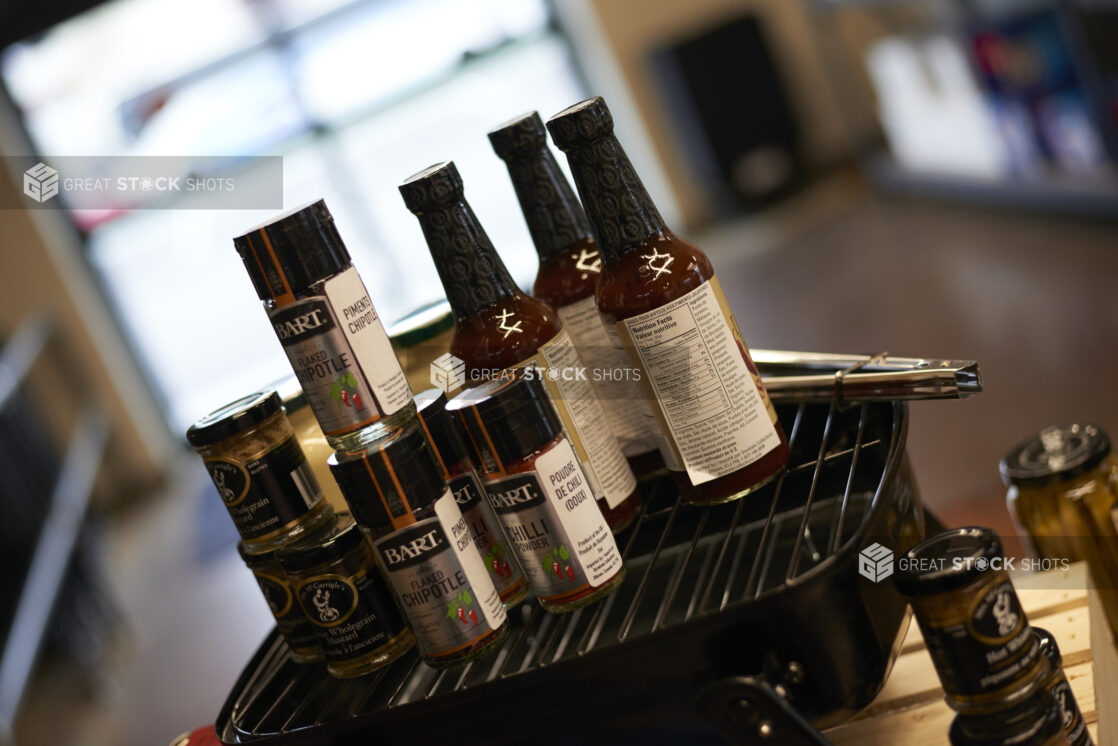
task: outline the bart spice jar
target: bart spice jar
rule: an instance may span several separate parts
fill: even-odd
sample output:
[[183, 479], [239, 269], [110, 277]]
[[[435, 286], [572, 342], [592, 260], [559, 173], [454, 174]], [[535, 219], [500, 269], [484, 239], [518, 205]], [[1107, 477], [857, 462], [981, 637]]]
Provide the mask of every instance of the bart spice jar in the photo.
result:
[[374, 425], [378, 432], [388, 433], [413, 415], [411, 393], [378, 314], [323, 201], [318, 201], [280, 216], [233, 241], [322, 430], [333, 449], [344, 448], [357, 431]]
[[[313, 625], [296, 599], [291, 581], [276, 558], [274, 552], [254, 555], [248, 553], [243, 542], [238, 542], [238, 551], [242, 559], [253, 574], [275, 619], [277, 627], [290, 647], [290, 656], [296, 663], [309, 663], [323, 660], [323, 653], [318, 641]], [[333, 530], [334, 520], [319, 531], [324, 535]], [[307, 539], [313, 542], [317, 532], [313, 532]]]
[[1059, 711], [1063, 730], [1071, 746], [1093, 746], [1093, 742], [1087, 729], [1085, 721], [1063, 670], [1062, 657], [1055, 639], [1048, 631], [1038, 627], [1033, 627], [1033, 631], [1039, 642], [1041, 654], [1048, 662], [1048, 675], [1042, 680], [1042, 685], [1052, 696]]
[[1061, 726], [1060, 712], [1048, 690], [1035, 690], [1023, 701], [984, 715], [956, 715], [948, 732], [951, 746], [1068, 746], [1069, 742]]
[[371, 540], [377, 560], [413, 630], [419, 651], [428, 664], [439, 669], [487, 655], [507, 634], [509, 626], [504, 607], [482, 559], [466, 521], [446, 483], [422, 428], [414, 420], [390, 439], [365, 451], [336, 453], [327, 461], [358, 522]]
[[446, 409], [447, 399], [439, 389], [429, 389], [414, 396], [419, 424], [424, 430], [448, 485], [460, 509], [492, 580], [506, 608], [523, 600], [528, 593], [528, 583], [514, 553], [510, 548], [490, 505], [455, 424]]
[[351, 517], [343, 514], [336, 526], [317, 542], [298, 542], [276, 553], [276, 557], [294, 584], [295, 597], [312, 624], [327, 662], [327, 672], [338, 678], [354, 678], [387, 665], [412, 647], [414, 640], [374, 562], [372, 549]]
[[946, 703], [960, 714], [984, 714], [995, 708], [1018, 702], [1032, 693], [1046, 663], [1041, 657], [1039, 641], [1030, 628], [1014, 588], [1004, 568], [1002, 544], [991, 529], [974, 527], [951, 530], [918, 544], [898, 561], [894, 579], [898, 589], [910, 602], [945, 692]]
[[531, 586], [542, 606], [550, 612], [566, 612], [595, 601], [615, 589], [624, 578], [624, 564], [611, 532], [588, 487], [587, 479], [540, 381], [537, 368], [514, 372], [465, 392], [454, 398], [447, 407], [465, 434], [476, 463], [483, 469], [486, 493], [521, 562]]
[[278, 393], [255, 393], [237, 400], [203, 417], [187, 430], [187, 438], [201, 457], [244, 543], [246, 553], [257, 554], [273, 550], [328, 522], [334, 514], [310, 468], [284, 412]]

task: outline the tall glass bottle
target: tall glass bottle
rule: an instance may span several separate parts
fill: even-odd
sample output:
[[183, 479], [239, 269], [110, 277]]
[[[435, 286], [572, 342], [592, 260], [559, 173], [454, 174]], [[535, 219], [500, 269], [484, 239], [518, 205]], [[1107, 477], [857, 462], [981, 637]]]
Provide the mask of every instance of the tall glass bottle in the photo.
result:
[[524, 216], [539, 257], [539, 267], [532, 294], [554, 307], [591, 372], [589, 376], [610, 424], [634, 473], [639, 477], [649, 476], [666, 468], [658, 449], [658, 427], [624, 353], [612, 346], [597, 310], [595, 296], [601, 261], [586, 215], [546, 142], [546, 131], [537, 111], [506, 122], [488, 135], [495, 152], [506, 164]]
[[790, 454], [785, 437], [708, 258], [700, 249], [676, 236], [667, 227], [613, 132], [613, 120], [604, 100], [598, 97], [577, 104], [556, 115], [546, 124], [556, 145], [567, 154], [576, 185], [597, 240], [602, 262], [596, 304], [616, 345], [625, 349], [633, 365], [642, 372], [642, 386], [661, 427], [661, 453], [682, 492], [693, 503], [706, 504], [730, 501], [752, 492], [778, 475]]
[[455, 327], [449, 352], [464, 363], [467, 384], [477, 384], [510, 368], [536, 365], [546, 377], [545, 383], [582, 464], [590, 476], [595, 496], [612, 530], [619, 531], [635, 517], [640, 505], [635, 479], [605, 419], [601, 406], [588, 381], [576, 374], [582, 366], [576, 350], [553, 307], [519, 290], [463, 195], [463, 183], [453, 162], [444, 162], [412, 175], [399, 187], [407, 208], [417, 216], [454, 315]]

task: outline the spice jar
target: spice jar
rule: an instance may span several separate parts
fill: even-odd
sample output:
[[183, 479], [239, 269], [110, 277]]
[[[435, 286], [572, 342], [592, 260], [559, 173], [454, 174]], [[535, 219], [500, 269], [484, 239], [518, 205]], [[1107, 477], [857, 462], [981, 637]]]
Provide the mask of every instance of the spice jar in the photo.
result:
[[1085, 721], [1063, 670], [1062, 659], [1056, 640], [1048, 630], [1037, 627], [1032, 627], [1040, 646], [1041, 655], [1049, 663], [1048, 674], [1042, 682], [1042, 686], [1051, 694], [1060, 713], [1062, 728], [1071, 746], [1092, 746], [1093, 742], [1087, 729]]
[[626, 570], [612, 534], [588, 487], [587, 478], [540, 381], [538, 368], [506, 373], [506, 375], [458, 395], [446, 406], [464, 433], [477, 465], [482, 468], [487, 496], [521, 562], [531, 586], [542, 606], [550, 612], [566, 612], [595, 601], [619, 587]]
[[1071, 503], [1076, 501], [1086, 503], [1098, 522], [1113, 522], [1110, 517], [1116, 500], [1108, 484], [1112, 477], [1111, 445], [1106, 433], [1094, 425], [1073, 425], [1046, 428], [1018, 445], [1006, 455], [1000, 465], [1001, 474], [1008, 487], [1007, 501], [1010, 512], [1033, 545], [1036, 556], [1077, 561], [1085, 559], [1085, 555], [1069, 528], [1067, 515], [1075, 510]]
[[[320, 662], [324, 657], [313, 626], [300, 604], [296, 601], [291, 580], [277, 560], [273, 551], [255, 555], [248, 553], [243, 542], [239, 542], [237, 548], [242, 559], [253, 574], [276, 621], [277, 627], [289, 646], [291, 659], [298, 663]], [[336, 521], [332, 521], [325, 526], [308, 536], [307, 540], [313, 542], [316, 536], [328, 534]]]
[[1118, 639], [1118, 469], [1111, 455], [1110, 441], [1105, 432], [1095, 425], [1074, 425], [1046, 428], [1011, 451], [1001, 464], [1003, 478], [1009, 486], [1007, 497], [1011, 512], [1034, 542], [1036, 551], [1041, 556], [1086, 561], [1113, 636]]
[[511, 549], [485, 496], [484, 490], [453, 420], [446, 410], [447, 399], [439, 389], [429, 389], [414, 396], [419, 424], [424, 430], [448, 485], [460, 509], [492, 580], [506, 608], [522, 601], [528, 593], [528, 582], [514, 553]]
[[408, 383], [393, 352], [382, 322], [340, 236], [325, 202], [321, 200], [290, 211], [234, 239], [234, 243], [280, 342], [326, 438], [333, 448], [343, 448], [366, 427], [386, 435], [414, 415]]
[[328, 522], [334, 514], [310, 468], [284, 412], [278, 393], [255, 393], [237, 400], [201, 418], [187, 430], [187, 438], [201, 457], [249, 553], [256, 554], [273, 550]]
[[358, 522], [372, 542], [377, 560], [413, 630], [419, 651], [428, 664], [439, 668], [467, 662], [491, 652], [507, 634], [509, 626], [506, 612], [460, 509], [446, 483], [422, 428], [414, 421], [390, 439], [364, 451], [335, 453], [328, 463]]
[[946, 695], [947, 704], [960, 713], [979, 714], [1029, 697], [1045, 663], [1039, 654], [1039, 644], [1029, 625], [1007, 572], [1000, 539], [991, 529], [972, 527], [949, 531], [920, 543], [898, 560], [894, 577], [897, 588], [912, 605], [918, 623]]
[[333, 529], [319, 542], [297, 542], [276, 553], [277, 559], [294, 583], [296, 598], [313, 625], [326, 660], [328, 673], [339, 678], [351, 678], [368, 673], [392, 662], [413, 646], [414, 640], [392, 598], [389, 588], [377, 569], [370, 546], [350, 515], [343, 515]]
[[950, 726], [949, 737], [952, 746], [1068, 746], [1069, 742], [1061, 726], [1060, 712], [1050, 693], [1043, 689], [1037, 689], [1023, 702], [983, 715], [957, 715]]

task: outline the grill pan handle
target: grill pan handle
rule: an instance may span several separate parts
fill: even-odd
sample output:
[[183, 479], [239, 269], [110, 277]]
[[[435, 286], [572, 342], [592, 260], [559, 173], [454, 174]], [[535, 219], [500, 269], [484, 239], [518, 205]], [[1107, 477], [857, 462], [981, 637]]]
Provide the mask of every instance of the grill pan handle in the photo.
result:
[[778, 690], [762, 678], [753, 676], [733, 676], [720, 678], [699, 688], [699, 710], [735, 746], [757, 746], [761, 744], [779, 744], [783, 746], [832, 746], [830, 742], [798, 713]]

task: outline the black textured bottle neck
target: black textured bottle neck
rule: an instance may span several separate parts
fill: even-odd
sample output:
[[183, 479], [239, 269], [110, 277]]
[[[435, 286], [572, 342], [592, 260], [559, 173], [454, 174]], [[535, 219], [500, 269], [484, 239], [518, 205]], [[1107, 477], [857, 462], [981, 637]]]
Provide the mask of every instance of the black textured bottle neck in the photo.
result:
[[573, 176], [603, 259], [607, 264], [665, 230], [664, 221], [616, 137], [611, 134], [598, 139], [582, 142], [566, 151]]
[[448, 205], [428, 210], [417, 216], [455, 318], [459, 319], [477, 314], [501, 299], [517, 294], [518, 288], [469, 204], [463, 199]]
[[540, 148], [515, 154], [506, 159], [506, 165], [534, 244], [541, 262], [557, 255], [577, 243], [593, 236], [587, 216], [554, 156], [544, 143]]

